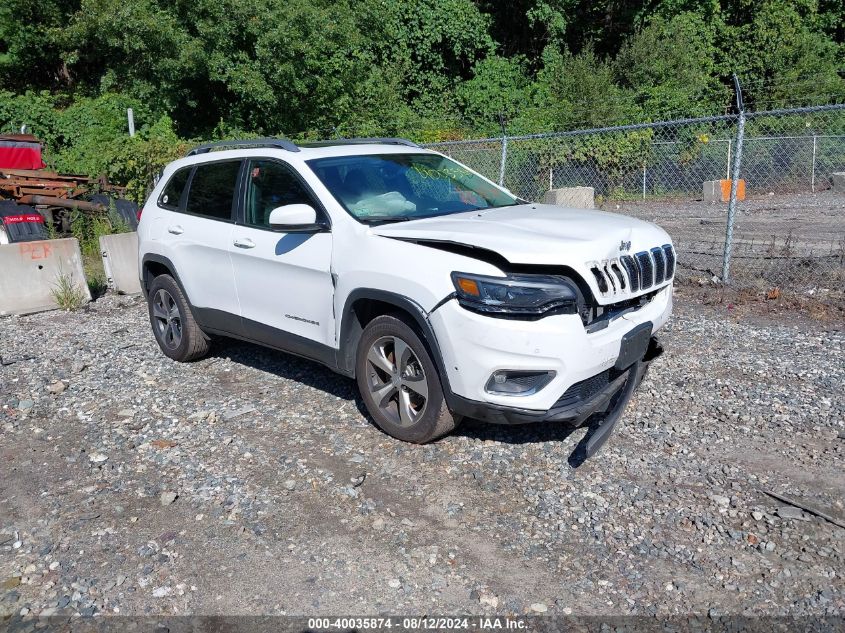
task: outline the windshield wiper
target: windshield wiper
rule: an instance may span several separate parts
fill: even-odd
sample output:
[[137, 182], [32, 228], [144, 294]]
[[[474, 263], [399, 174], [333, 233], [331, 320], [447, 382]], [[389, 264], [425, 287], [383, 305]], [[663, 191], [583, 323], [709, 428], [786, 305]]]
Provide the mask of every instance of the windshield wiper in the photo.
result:
[[368, 218], [359, 218], [359, 221], [370, 226], [374, 226], [382, 224], [409, 221], [417, 218], [406, 216], [392, 216], [394, 217]]

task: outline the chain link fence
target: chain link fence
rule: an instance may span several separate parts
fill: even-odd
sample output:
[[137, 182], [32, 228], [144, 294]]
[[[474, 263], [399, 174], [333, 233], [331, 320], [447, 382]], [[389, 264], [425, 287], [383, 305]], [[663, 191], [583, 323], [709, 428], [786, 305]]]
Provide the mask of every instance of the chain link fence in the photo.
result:
[[[702, 194], [705, 181], [717, 181], [730, 180], [738, 148], [742, 150], [739, 175], [745, 182], [746, 198], [737, 202], [730, 243], [730, 283], [738, 287], [787, 288], [810, 293], [839, 293], [845, 282], [845, 182], [834, 186], [832, 174], [845, 171], [845, 104], [727, 115], [555, 133], [435, 143], [428, 146], [450, 156], [509, 188], [513, 193], [528, 200], [541, 201], [550, 189], [580, 186], [592, 187], [599, 207], [656, 222], [671, 234], [678, 250], [678, 279], [721, 283], [725, 265], [728, 202], [719, 197], [713, 203]], [[739, 116], [744, 116], [744, 134], [738, 138]]]

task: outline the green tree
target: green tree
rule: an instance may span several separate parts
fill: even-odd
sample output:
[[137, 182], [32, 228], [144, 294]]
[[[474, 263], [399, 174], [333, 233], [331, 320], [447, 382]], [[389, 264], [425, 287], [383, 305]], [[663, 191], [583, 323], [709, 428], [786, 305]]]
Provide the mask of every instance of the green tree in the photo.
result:
[[544, 66], [537, 76], [535, 105], [527, 115], [531, 120], [530, 126], [537, 129], [552, 130], [567, 130], [582, 127], [596, 127], [628, 123], [637, 120], [639, 114], [632, 94], [616, 84], [613, 66], [608, 61], [599, 59], [590, 47], [575, 56], [566, 50], [562, 52], [551, 46], [544, 52]]
[[420, 111], [455, 113], [455, 88], [461, 81], [469, 78], [477, 62], [495, 53], [496, 45], [489, 33], [490, 25], [489, 17], [481, 13], [471, 0], [405, 0], [401, 2], [384, 3], [373, 0], [367, 11], [362, 11], [362, 22], [374, 30], [369, 30], [380, 65], [399, 64], [406, 72], [403, 97]]
[[508, 121], [513, 121], [531, 101], [531, 81], [525, 70], [525, 61], [520, 58], [507, 58], [499, 56], [490, 56], [478, 62], [475, 66], [472, 78], [460, 84], [457, 91], [458, 99], [465, 117], [474, 129], [486, 134], [498, 134], [500, 113]]
[[[96, 174], [104, 170], [134, 183], [143, 180], [128, 164], [139, 157], [169, 155], [162, 148], [180, 146], [179, 139], [278, 134], [301, 137], [397, 134], [430, 141], [498, 133], [498, 113], [506, 115], [511, 133], [568, 129], [721, 112], [731, 100], [730, 74], [740, 73], [750, 108], [829, 102], [845, 95], [845, 5], [839, 0], [514, 0], [507, 3], [480, 0], [14, 0], [0, 2], [0, 129], [10, 132], [25, 124], [48, 143], [48, 159], [63, 169]], [[134, 107], [140, 134], [130, 142], [126, 135], [125, 107]], [[606, 161], [614, 148], [590, 148], [585, 153]]]
[[71, 15], [79, 6], [78, 0], [4, 0], [0, 5], [0, 84], [4, 89], [22, 92], [28, 90], [54, 88], [68, 83], [67, 70], [63, 63], [60, 33]]
[[717, 67], [717, 38], [724, 26], [716, 17], [705, 23], [699, 14], [685, 12], [670, 18], [656, 17], [624, 44], [614, 62], [615, 73], [622, 86], [632, 91], [638, 104], [647, 118], [654, 120], [691, 116], [702, 116], [721, 111], [730, 98], [730, 92], [720, 79]]
[[743, 80], [746, 100], [751, 106], [761, 109], [828, 102], [837, 96], [845, 95], [845, 81], [839, 74], [841, 67], [841, 47], [822, 32], [812, 29], [810, 25], [816, 24], [816, 3], [810, 0], [792, 4], [769, 0], [756, 5], [752, 21], [731, 28], [728, 49], [729, 65], [736, 70]]
[[[81, 6], [64, 32], [65, 61], [73, 81], [79, 86], [79, 90], [91, 95], [107, 92], [123, 92], [143, 102], [153, 111], [158, 113], [175, 112], [186, 133], [193, 133], [219, 120], [221, 86], [211, 81], [208, 55], [203, 41], [188, 32], [172, 8], [162, 8], [156, 0], [138, 0], [134, 2], [119, 0], [82, 0]], [[198, 18], [203, 15], [204, 3], [195, 3]]]
[[54, 147], [61, 139], [61, 132], [59, 122], [61, 99], [45, 91], [36, 92], [30, 91], [20, 95], [5, 91], [0, 91], [0, 133], [17, 133], [24, 124], [29, 132], [34, 134]]

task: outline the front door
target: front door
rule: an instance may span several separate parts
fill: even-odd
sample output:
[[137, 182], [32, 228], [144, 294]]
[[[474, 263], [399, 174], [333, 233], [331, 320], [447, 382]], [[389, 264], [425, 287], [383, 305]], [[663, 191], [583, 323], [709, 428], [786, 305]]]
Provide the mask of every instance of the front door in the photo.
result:
[[246, 183], [241, 221], [234, 228], [230, 250], [245, 335], [257, 341], [309, 355], [308, 342], [334, 347], [333, 288], [331, 273], [332, 236], [330, 232], [304, 233], [283, 233], [270, 230], [269, 219], [271, 211], [280, 206], [297, 203], [312, 205], [319, 215], [323, 213], [313, 195], [293, 168], [281, 161], [269, 159], [252, 159], [245, 172]]

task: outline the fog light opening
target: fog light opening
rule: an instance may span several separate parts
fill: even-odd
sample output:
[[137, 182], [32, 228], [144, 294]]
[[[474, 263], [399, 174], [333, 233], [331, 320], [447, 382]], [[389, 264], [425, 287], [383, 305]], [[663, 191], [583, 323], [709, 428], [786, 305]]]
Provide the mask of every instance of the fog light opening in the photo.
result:
[[509, 370], [502, 370], [492, 373], [484, 389], [489, 393], [503, 395], [527, 396], [536, 393], [549, 384], [556, 374], [556, 371], [531, 371]]

